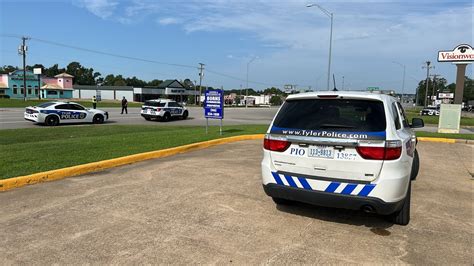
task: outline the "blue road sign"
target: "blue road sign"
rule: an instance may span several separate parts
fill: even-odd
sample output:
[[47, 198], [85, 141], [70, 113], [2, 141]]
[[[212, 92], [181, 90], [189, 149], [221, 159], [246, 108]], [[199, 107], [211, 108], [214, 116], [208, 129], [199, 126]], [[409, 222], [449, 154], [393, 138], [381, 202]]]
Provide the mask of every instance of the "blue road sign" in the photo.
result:
[[224, 106], [224, 95], [223, 90], [207, 90], [205, 91], [204, 112], [205, 118], [216, 119], [223, 119], [224, 117], [223, 104]]

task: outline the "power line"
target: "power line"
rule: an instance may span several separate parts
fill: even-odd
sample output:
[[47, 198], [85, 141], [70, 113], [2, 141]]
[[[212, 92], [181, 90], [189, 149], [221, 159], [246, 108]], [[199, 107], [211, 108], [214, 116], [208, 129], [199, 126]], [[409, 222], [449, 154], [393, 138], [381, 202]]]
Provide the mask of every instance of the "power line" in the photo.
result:
[[[150, 63], [179, 67], [196, 69], [196, 66], [184, 64], [172, 63], [135, 57], [117, 54], [106, 52], [96, 50], [72, 45], [60, 43], [43, 39], [33, 37], [29, 37], [29, 39], [39, 42], [61, 47], [83, 51], [103, 55], [119, 58]], [[207, 69], [206, 70], [210, 73], [238, 81], [246, 81], [246, 79], [220, 72]], [[277, 87], [285, 85], [281, 84], [274, 84], [252, 80], [247, 81], [250, 83], [267, 86], [275, 86]], [[17, 38], [22, 38], [22, 36], [14, 34], [0, 34], [0, 36], [4, 37]]]

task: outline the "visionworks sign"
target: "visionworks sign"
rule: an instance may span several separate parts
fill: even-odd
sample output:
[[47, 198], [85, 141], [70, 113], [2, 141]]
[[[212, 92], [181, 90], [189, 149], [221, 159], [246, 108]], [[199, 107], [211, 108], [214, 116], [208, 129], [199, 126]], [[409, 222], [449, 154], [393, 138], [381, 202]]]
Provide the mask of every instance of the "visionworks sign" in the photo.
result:
[[441, 62], [465, 62], [474, 61], [474, 50], [470, 45], [466, 44], [461, 44], [456, 47], [451, 51], [439, 51], [438, 54], [438, 61]]

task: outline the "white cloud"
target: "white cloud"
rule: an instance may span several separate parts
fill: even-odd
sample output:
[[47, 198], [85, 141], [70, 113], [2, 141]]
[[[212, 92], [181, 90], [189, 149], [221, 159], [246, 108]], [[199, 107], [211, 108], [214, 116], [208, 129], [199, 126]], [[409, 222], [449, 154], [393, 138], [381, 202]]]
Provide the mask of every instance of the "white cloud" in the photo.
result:
[[177, 24], [181, 23], [181, 20], [177, 18], [171, 17], [164, 17], [166, 18], [161, 18], [157, 20], [158, 23], [162, 25], [166, 25]]
[[118, 4], [118, 2], [111, 0], [80, 0], [80, 5], [87, 9], [90, 12], [99, 17], [103, 19], [106, 19], [110, 17], [114, 12]]

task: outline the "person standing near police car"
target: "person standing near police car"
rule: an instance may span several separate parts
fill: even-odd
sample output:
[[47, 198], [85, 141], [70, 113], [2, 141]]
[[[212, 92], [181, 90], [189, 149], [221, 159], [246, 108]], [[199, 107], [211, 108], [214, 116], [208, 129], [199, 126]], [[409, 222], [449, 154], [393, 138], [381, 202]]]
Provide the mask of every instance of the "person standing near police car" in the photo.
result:
[[123, 98], [121, 102], [122, 106], [122, 111], [121, 113], [122, 115], [125, 110], [126, 114], [128, 114], [127, 105], [128, 107], [128, 102], [126, 98], [125, 97], [124, 95]]
[[93, 109], [96, 109], [97, 105], [97, 99], [95, 95], [94, 97], [93, 95], [92, 100]]

